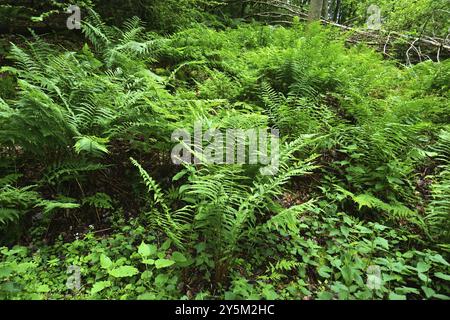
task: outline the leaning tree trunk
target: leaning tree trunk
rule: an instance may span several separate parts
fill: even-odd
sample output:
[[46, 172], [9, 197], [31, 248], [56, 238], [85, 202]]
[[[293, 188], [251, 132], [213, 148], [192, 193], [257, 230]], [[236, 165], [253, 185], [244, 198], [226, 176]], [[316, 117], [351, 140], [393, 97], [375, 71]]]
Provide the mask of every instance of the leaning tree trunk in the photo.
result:
[[308, 16], [308, 21], [311, 21], [320, 20], [322, 12], [323, 2], [323, 0], [311, 0], [310, 8]]

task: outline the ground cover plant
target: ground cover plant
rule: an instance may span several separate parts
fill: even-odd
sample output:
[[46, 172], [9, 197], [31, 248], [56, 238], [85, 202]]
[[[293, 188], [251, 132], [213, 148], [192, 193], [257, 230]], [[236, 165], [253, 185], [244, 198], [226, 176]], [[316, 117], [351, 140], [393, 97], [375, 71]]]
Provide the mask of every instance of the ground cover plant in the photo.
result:
[[[348, 43], [349, 34], [317, 22], [304, 23], [294, 19], [290, 26], [233, 20], [219, 0], [211, 11], [205, 1], [187, 1], [174, 24], [161, 31], [169, 19], [167, 5], [149, 6], [148, 16], [165, 9], [165, 20], [149, 22], [134, 15], [114, 26], [91, 1], [86, 1], [81, 29], [74, 44], [62, 45], [50, 36], [35, 33], [5, 44], [0, 71], [0, 299], [448, 299], [450, 274], [449, 253], [450, 175], [450, 59], [426, 60], [413, 64], [389, 58], [363, 44]], [[172, 163], [171, 152], [176, 144], [171, 138], [174, 131], [184, 127], [191, 133], [199, 120], [205, 130], [276, 128], [280, 133], [279, 168], [274, 175], [265, 175], [261, 164]], [[401, 24], [401, 31], [408, 27], [409, 20]]]

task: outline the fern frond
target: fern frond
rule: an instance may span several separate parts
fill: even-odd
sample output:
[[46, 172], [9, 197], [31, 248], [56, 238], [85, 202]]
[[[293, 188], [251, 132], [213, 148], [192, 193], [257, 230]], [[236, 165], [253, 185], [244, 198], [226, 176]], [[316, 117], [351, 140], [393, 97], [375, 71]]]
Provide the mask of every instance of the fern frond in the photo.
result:
[[130, 158], [131, 163], [138, 169], [141, 177], [147, 188], [149, 193], [153, 193], [153, 203], [161, 208], [158, 210], [154, 209], [149, 212], [149, 218], [155, 220], [150, 222], [161, 228], [164, 233], [179, 247], [183, 247], [185, 227], [186, 220], [185, 219], [189, 212], [187, 211], [180, 210], [173, 214], [170, 209], [165, 199], [165, 196], [160, 187], [157, 183], [139, 163], [134, 158]]
[[21, 215], [21, 211], [16, 209], [8, 208], [0, 208], [0, 226], [3, 225], [5, 225], [11, 222], [18, 220]]
[[298, 205], [282, 210], [267, 221], [265, 225], [268, 228], [272, 230], [282, 231], [286, 233], [299, 234], [299, 225], [301, 222], [299, 218], [299, 215], [306, 212], [316, 211], [317, 209], [314, 205], [315, 201], [313, 200], [308, 201], [308, 202]]
[[427, 213], [425, 220], [430, 227], [431, 235], [435, 238], [443, 239], [448, 241], [449, 237], [450, 223], [450, 170], [447, 169], [439, 174], [435, 183], [431, 187], [432, 195], [431, 193], [432, 199], [427, 208]]
[[422, 218], [418, 214], [417, 212], [412, 210], [400, 203], [387, 203], [381, 200], [373, 195], [368, 193], [356, 195], [349, 191], [335, 184], [335, 189], [345, 196], [350, 198], [358, 205], [360, 209], [364, 207], [372, 209], [376, 209], [388, 214], [388, 218], [395, 220], [404, 220], [409, 222], [415, 224], [423, 229], [426, 228]]

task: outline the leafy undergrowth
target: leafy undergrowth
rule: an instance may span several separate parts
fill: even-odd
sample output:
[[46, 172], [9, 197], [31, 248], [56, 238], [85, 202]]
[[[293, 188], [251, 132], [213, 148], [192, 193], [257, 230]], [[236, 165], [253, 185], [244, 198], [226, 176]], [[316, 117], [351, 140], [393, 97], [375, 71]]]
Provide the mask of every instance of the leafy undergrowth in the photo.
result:
[[[218, 32], [200, 25], [165, 38], [145, 31], [136, 18], [131, 20], [121, 29], [107, 27], [94, 13], [82, 28], [87, 42], [77, 51], [62, 50], [37, 38], [22, 47], [11, 45], [10, 65], [1, 68], [0, 133], [0, 224], [4, 246], [0, 251], [0, 297], [8, 299], [352, 299], [449, 299], [449, 259], [450, 155], [449, 60], [440, 63], [426, 62], [405, 69], [362, 46], [347, 48], [341, 35], [316, 25], [287, 28], [247, 25]], [[262, 175], [258, 165], [173, 165], [170, 159], [172, 131], [192, 127], [200, 119], [206, 129], [277, 127], [281, 131], [280, 170], [275, 176]]]

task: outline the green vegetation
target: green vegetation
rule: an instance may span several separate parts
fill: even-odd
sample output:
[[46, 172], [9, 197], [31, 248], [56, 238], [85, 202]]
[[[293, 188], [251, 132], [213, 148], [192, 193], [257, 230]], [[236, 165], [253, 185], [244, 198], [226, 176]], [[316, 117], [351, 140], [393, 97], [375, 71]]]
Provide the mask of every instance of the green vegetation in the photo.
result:
[[[10, 45], [0, 73], [0, 299], [446, 299], [450, 297], [450, 224], [450, 60], [426, 61], [406, 67], [363, 45], [348, 45], [346, 35], [335, 28], [295, 21], [291, 27], [235, 22], [206, 10], [205, 1], [157, 1], [161, 18], [145, 23], [137, 17], [127, 19], [120, 27], [113, 26], [93, 10], [83, 17], [82, 41], [69, 50], [37, 34]], [[200, 119], [205, 129], [240, 129], [275, 127], [280, 130], [280, 163], [277, 175], [262, 175], [261, 165], [173, 164], [170, 155], [175, 144], [171, 139], [173, 130], [192, 127]], [[417, 31], [413, 28], [393, 17], [392, 29]], [[182, 6], [171, 24], [171, 6]], [[381, 278], [370, 276], [375, 267]]]

